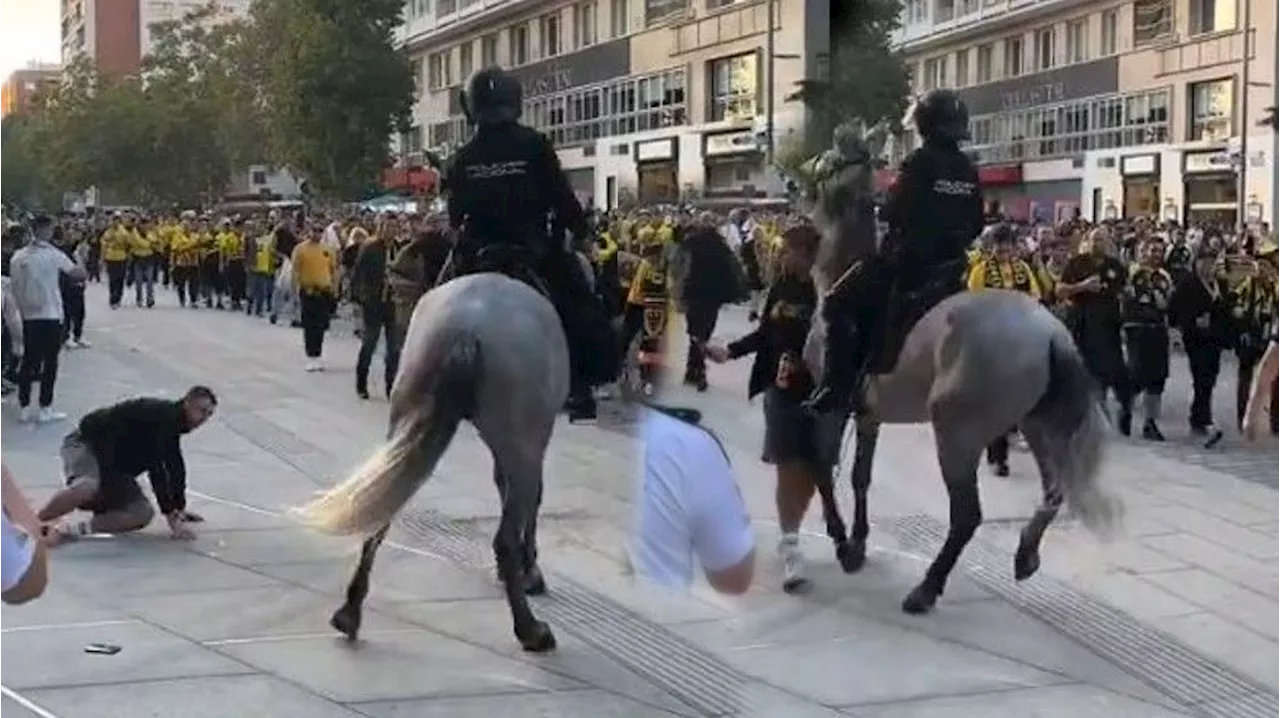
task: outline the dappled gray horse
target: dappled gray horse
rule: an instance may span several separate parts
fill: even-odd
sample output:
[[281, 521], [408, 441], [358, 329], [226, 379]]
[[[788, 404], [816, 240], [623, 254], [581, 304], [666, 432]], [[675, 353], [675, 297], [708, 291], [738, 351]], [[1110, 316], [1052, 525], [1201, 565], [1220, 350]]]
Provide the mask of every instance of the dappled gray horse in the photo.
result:
[[[1023, 293], [995, 290], [951, 295], [929, 310], [908, 330], [890, 370], [870, 378], [863, 389], [867, 412], [857, 419], [855, 459], [850, 474], [855, 497], [854, 525], [847, 539], [830, 486], [820, 487], [827, 527], [843, 569], [856, 572], [865, 560], [868, 530], [867, 499], [880, 423], [932, 424], [941, 474], [950, 498], [950, 527], [944, 544], [923, 578], [902, 603], [908, 614], [930, 611], [944, 591], [947, 578], [982, 519], [976, 472], [985, 446], [1015, 425], [1022, 429], [1042, 477], [1043, 501], [1022, 530], [1014, 561], [1015, 579], [1027, 579], [1039, 568], [1041, 538], [1064, 500], [1089, 529], [1106, 533], [1119, 519], [1120, 505], [1097, 484], [1108, 423], [1093, 390], [1092, 381], [1066, 327], [1047, 310]], [[824, 235], [813, 276], [822, 294], [853, 264], [878, 252], [879, 237], [872, 203], [874, 160], [885, 134], [879, 129], [867, 135], [846, 126], [837, 132], [836, 147], [817, 160], [813, 217]], [[816, 377], [821, 375], [821, 345], [827, 325], [819, 318], [812, 327], [804, 358]]]
[[552, 303], [528, 284], [493, 271], [454, 278], [426, 293], [416, 305], [405, 337], [399, 369], [390, 398], [390, 418], [387, 442], [345, 481], [296, 511], [296, 517], [320, 532], [364, 537], [360, 559], [347, 591], [346, 602], [333, 614], [330, 624], [353, 641], [357, 637], [374, 557], [395, 516], [431, 475], [464, 419], [475, 426], [494, 459], [493, 477], [502, 501], [502, 514], [492, 545], [520, 644], [526, 651], [543, 652], [556, 647], [552, 630], [533, 616], [525, 594], [542, 594], [547, 588], [537, 563], [536, 524], [542, 497], [544, 459], [556, 419], [569, 393], [569, 361], [566, 337]]

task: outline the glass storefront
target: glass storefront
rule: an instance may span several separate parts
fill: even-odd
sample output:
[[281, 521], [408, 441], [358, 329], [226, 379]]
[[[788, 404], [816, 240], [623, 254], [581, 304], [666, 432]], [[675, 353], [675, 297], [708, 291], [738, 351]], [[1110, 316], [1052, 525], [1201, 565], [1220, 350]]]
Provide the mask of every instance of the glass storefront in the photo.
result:
[[638, 201], [643, 204], [665, 202], [674, 203], [679, 201], [680, 191], [677, 175], [677, 163], [673, 161], [662, 161], [660, 162], [645, 162], [637, 165], [638, 183]]
[[1140, 217], [1158, 217], [1160, 210], [1160, 196], [1158, 178], [1154, 176], [1130, 176], [1123, 179], [1123, 210], [1122, 217], [1130, 219]]
[[1184, 180], [1186, 215], [1185, 219], [1187, 224], [1218, 224], [1230, 227], [1236, 225], [1238, 194], [1237, 178], [1234, 173], [1223, 172], [1189, 175]]

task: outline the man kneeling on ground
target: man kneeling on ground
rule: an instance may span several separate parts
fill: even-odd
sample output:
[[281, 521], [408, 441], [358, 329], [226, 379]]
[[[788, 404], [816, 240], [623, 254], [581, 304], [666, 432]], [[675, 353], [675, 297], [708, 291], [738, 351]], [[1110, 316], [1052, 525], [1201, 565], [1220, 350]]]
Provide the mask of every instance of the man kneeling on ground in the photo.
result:
[[[186, 476], [179, 438], [201, 425], [213, 414], [218, 401], [210, 388], [195, 385], [178, 401], [156, 398], [136, 398], [90, 412], [81, 419], [78, 428], [65, 437], [60, 451], [68, 486], [54, 495], [38, 515], [46, 525], [45, 533], [56, 541], [74, 539], [92, 533], [125, 533], [141, 530], [153, 520], [155, 511], [136, 480], [141, 473], [147, 472], [157, 501], [174, 539], [191, 539], [195, 536], [187, 524], [203, 520], [186, 509]], [[90, 520], [47, 526], [78, 508], [93, 513]]]

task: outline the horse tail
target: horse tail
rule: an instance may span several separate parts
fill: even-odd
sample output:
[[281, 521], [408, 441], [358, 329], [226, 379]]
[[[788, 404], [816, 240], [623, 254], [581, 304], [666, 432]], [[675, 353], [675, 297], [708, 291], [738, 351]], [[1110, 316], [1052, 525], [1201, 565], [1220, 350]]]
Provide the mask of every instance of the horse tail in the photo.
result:
[[1032, 413], [1041, 425], [1047, 438], [1044, 460], [1052, 483], [1047, 487], [1050, 493], [1058, 493], [1089, 530], [1102, 535], [1109, 535], [1119, 524], [1123, 511], [1120, 501], [1100, 486], [1098, 480], [1105, 450], [1110, 423], [1098, 398], [1095, 382], [1074, 342], [1067, 336], [1056, 336], [1051, 342], [1049, 362], [1050, 378], [1047, 390]]
[[474, 338], [456, 340], [440, 367], [429, 372], [430, 384], [414, 396], [423, 400], [422, 406], [399, 414], [394, 411], [388, 440], [347, 479], [291, 513], [297, 520], [315, 530], [327, 534], [368, 536], [386, 526], [429, 478], [452, 440], [461, 421], [469, 416], [475, 403], [482, 357], [480, 343]]

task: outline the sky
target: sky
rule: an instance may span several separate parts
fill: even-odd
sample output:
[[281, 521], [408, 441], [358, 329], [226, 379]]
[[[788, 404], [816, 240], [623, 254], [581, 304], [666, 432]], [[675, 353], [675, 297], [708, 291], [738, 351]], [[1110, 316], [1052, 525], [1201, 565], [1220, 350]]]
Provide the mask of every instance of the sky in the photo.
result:
[[0, 80], [6, 78], [15, 70], [24, 67], [32, 60], [48, 63], [60, 62], [60, 27], [59, 22], [60, 0], [0, 0]]

